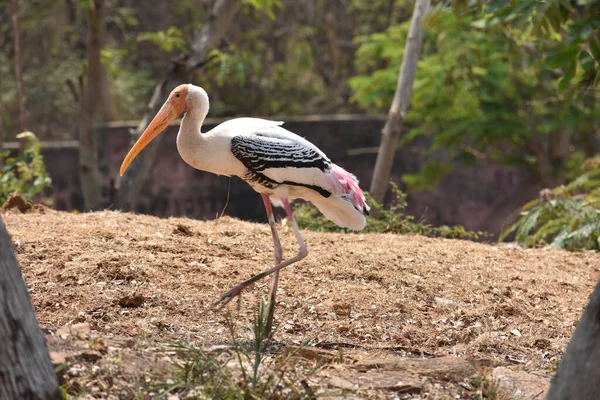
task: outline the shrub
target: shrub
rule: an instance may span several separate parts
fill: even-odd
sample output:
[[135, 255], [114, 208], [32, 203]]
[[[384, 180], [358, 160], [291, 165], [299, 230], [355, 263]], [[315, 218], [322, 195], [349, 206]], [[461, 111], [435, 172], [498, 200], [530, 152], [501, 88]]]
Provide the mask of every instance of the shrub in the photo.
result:
[[[407, 205], [406, 194], [401, 191], [396, 184], [391, 183], [394, 199], [388, 209], [376, 202], [366, 193], [367, 202], [371, 207], [371, 215], [379, 214], [379, 219], [368, 215], [366, 229], [360, 232], [407, 234], [416, 234], [434, 237], [477, 239], [485, 234], [481, 232], [469, 232], [462, 226], [446, 226], [434, 227], [429, 224], [415, 221], [415, 217], [403, 214]], [[315, 231], [328, 232], [355, 232], [341, 228], [321, 215], [315, 207], [309, 204], [300, 204], [295, 207], [294, 214], [298, 224], [303, 228]]]
[[600, 249], [600, 156], [585, 161], [584, 166], [584, 172], [570, 183], [551, 190], [546, 188], [540, 192], [539, 198], [526, 204], [523, 208], [517, 221], [502, 232], [499, 238], [500, 242], [514, 232], [516, 241], [525, 246], [548, 245], [554, 248], [571, 250]]
[[24, 132], [17, 135], [17, 138], [24, 141], [25, 145], [23, 152], [16, 156], [10, 156], [10, 151], [0, 151], [0, 188], [0, 204], [4, 204], [10, 194], [17, 193], [30, 200], [35, 196], [40, 194], [47, 187], [51, 184], [51, 180], [46, 170], [41, 153], [41, 146], [39, 141], [35, 135], [31, 132]]

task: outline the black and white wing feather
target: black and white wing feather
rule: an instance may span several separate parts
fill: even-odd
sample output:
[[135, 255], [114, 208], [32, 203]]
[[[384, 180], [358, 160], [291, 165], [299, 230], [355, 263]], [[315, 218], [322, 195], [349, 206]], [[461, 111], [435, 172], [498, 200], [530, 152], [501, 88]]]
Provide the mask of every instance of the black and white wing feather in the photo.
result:
[[298, 141], [283, 137], [275, 137], [271, 134], [263, 134], [257, 133], [250, 135], [242, 135], [231, 137], [231, 150], [234, 155], [249, 170], [245, 178], [252, 183], [258, 183], [269, 188], [274, 188], [281, 184], [304, 186], [314, 190], [326, 197], [332, 194], [315, 177], [329, 171], [331, 166], [331, 161], [321, 152], [317, 149]]
[[268, 137], [257, 134], [250, 136], [237, 136], [232, 138], [231, 147], [233, 154], [249, 169], [253, 171], [260, 172], [273, 168], [317, 168], [324, 172], [331, 164], [330, 160], [322, 154], [313, 149], [288, 139]]

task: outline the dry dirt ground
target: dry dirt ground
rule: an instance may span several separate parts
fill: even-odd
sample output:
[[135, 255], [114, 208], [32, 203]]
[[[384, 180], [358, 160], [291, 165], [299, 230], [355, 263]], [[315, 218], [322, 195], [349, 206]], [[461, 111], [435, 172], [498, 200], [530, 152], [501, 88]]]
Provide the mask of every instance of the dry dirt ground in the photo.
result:
[[[464, 241], [389, 234], [330, 234], [305, 231], [309, 257], [282, 271], [275, 315], [279, 326], [274, 338], [282, 349], [305, 345], [299, 355], [312, 362], [331, 362], [307, 381], [324, 398], [493, 398], [483, 387], [483, 377], [507, 399], [542, 399], [550, 378], [599, 276], [600, 255], [593, 252], [571, 253], [546, 249], [528, 249]], [[77, 215], [36, 208], [24, 214], [15, 209], [3, 212], [41, 326], [46, 332], [54, 363], [68, 365], [62, 372], [67, 391], [100, 398], [135, 398], [138, 382], [147, 382], [169, 369], [172, 355], [163, 344], [183, 340], [208, 347], [231, 342], [225, 313], [206, 312], [207, 307], [232, 285], [272, 265], [272, 245], [269, 226], [227, 218], [206, 222], [182, 218], [167, 219], [109, 211]], [[251, 337], [243, 322], [251, 319], [258, 299], [269, 294], [269, 279], [259, 282], [242, 294], [241, 303], [231, 302], [228, 310], [242, 326], [239, 334]], [[297, 250], [292, 233], [282, 224], [282, 243], [288, 256]]]

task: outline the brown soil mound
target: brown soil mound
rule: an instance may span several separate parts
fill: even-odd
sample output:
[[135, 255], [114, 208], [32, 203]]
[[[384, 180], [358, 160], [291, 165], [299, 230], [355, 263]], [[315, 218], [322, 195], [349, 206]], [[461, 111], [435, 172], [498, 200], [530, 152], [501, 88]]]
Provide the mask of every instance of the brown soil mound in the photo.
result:
[[28, 200], [24, 198], [18, 194], [12, 194], [1, 207], [1, 210], [5, 212], [12, 210], [16, 210], [22, 213], [36, 212], [40, 213], [44, 213], [47, 208], [40, 204], [37, 204]]
[[[306, 259], [282, 271], [275, 315], [280, 326], [274, 338], [286, 344], [310, 343], [326, 349], [343, 348], [369, 357], [388, 355], [485, 358], [501, 365], [517, 365], [529, 371], [553, 369], [557, 357], [563, 352], [599, 275], [600, 255], [594, 252], [571, 253], [546, 249], [523, 249], [455, 240], [385, 234], [337, 234], [304, 232], [310, 254]], [[59, 212], [40, 214], [7, 214], [4, 218], [16, 244], [19, 260], [42, 326], [51, 333], [66, 325], [85, 322], [98, 334], [140, 338], [188, 338], [207, 345], [230, 341], [224, 313], [205, 312], [209, 306], [234, 284], [272, 265], [272, 245], [269, 226], [225, 218], [210, 223], [181, 218], [166, 219], [108, 211], [77, 215]], [[268, 294], [269, 282], [267, 278], [242, 294], [239, 319], [251, 318], [257, 299]], [[283, 228], [282, 237], [286, 257], [294, 254], [297, 248], [292, 233]], [[235, 300], [228, 308], [237, 314]]]

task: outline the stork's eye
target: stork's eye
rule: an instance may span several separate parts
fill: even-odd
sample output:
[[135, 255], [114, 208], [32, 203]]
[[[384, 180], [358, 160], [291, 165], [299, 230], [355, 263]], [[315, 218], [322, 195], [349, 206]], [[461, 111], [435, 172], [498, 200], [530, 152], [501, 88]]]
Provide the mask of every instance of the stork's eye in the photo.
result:
[[176, 93], [175, 96], [175, 97], [179, 98], [180, 97], [180, 93]]

